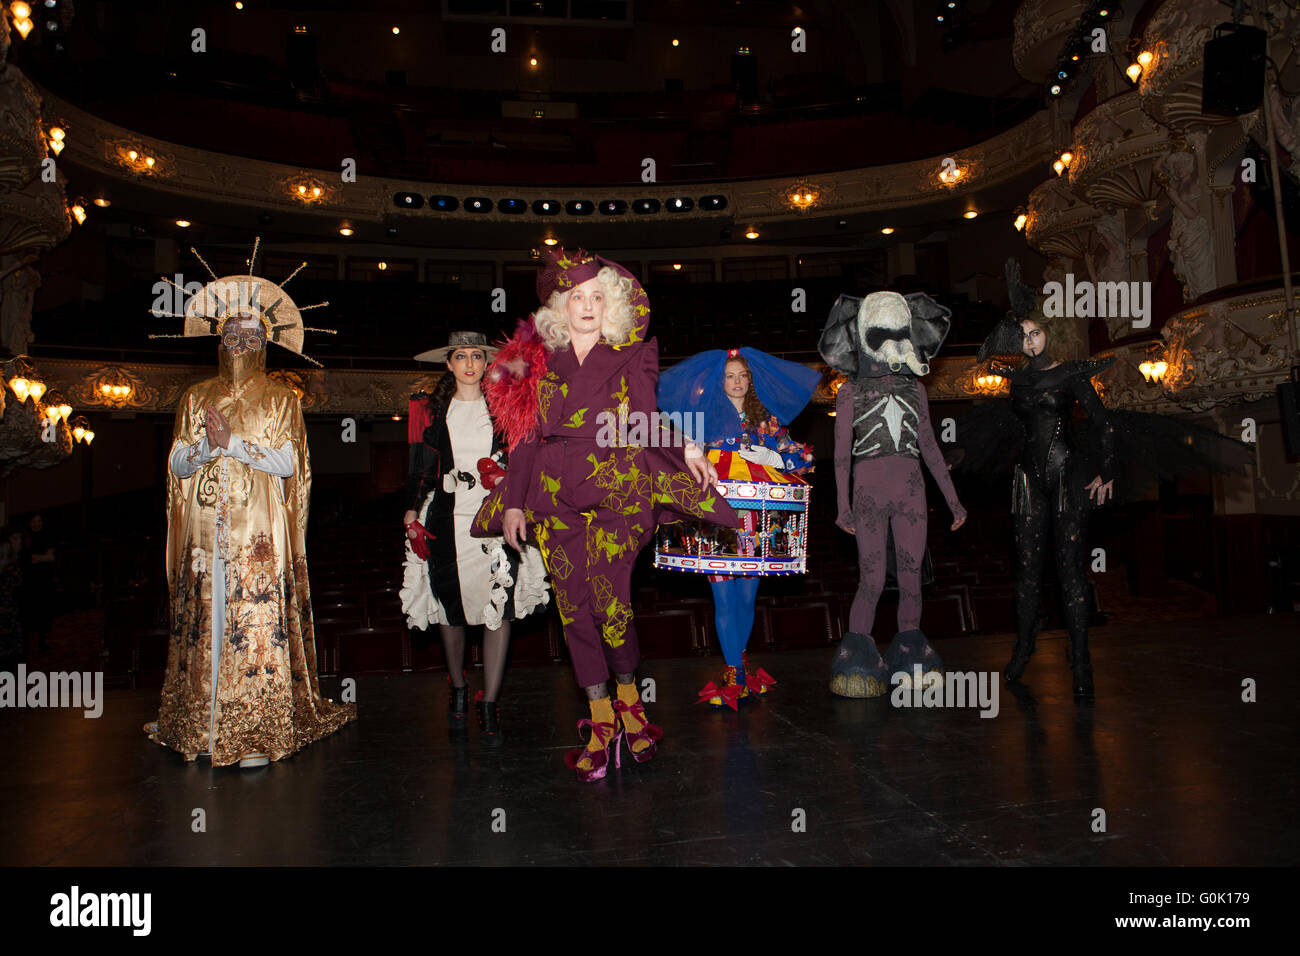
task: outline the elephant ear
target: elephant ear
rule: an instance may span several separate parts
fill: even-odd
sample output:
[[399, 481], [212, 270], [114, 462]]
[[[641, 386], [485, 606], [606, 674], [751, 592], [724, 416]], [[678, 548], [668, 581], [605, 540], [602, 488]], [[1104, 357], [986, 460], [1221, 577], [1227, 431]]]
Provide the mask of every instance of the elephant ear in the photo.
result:
[[936, 301], [925, 293], [912, 293], [904, 296], [912, 315], [910, 335], [914, 349], [923, 362], [928, 363], [938, 352], [951, 328], [951, 310]]
[[832, 368], [853, 378], [859, 373], [860, 346], [857, 340], [857, 316], [863, 298], [847, 295], [840, 295], [832, 307], [818, 345], [818, 351], [825, 362]]

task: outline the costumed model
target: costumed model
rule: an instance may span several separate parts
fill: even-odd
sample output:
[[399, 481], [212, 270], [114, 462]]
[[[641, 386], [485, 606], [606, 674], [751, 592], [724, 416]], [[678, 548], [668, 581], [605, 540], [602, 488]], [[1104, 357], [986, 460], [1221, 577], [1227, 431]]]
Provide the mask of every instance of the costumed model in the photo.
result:
[[533, 546], [518, 552], [504, 547], [502, 538], [471, 538], [470, 525], [484, 498], [504, 473], [507, 453], [497, 437], [480, 386], [489, 359], [495, 352], [481, 332], [452, 332], [447, 345], [415, 356], [420, 361], [445, 362], [448, 370], [429, 394], [413, 395], [409, 415], [410, 464], [407, 494], [410, 507], [403, 518], [407, 536], [402, 602], [409, 626], [423, 630], [430, 624], [439, 625], [451, 685], [449, 722], [452, 730], [465, 729], [469, 689], [464, 668], [465, 626], [484, 625], [484, 688], [475, 695], [477, 718], [486, 743], [500, 742], [499, 693], [505, 666], [511, 619], [520, 619], [548, 601], [540, 552]]
[[311, 473], [303, 417], [297, 394], [265, 373], [268, 340], [301, 355], [304, 328], [299, 310], [279, 285], [252, 274], [256, 245], [247, 276], [214, 277], [185, 305], [184, 336], [219, 335], [219, 375], [190, 387], [179, 401], [168, 471], [167, 573], [171, 604], [170, 641], [159, 716], [145, 728], [154, 740], [192, 759], [210, 752], [212, 765], [260, 766], [285, 757], [356, 718], [355, 705], [334, 704], [320, 695], [305, 548]]
[[[803, 475], [813, 470], [813, 455], [810, 447], [791, 440], [784, 428], [805, 408], [820, 380], [820, 373], [803, 365], [779, 359], [752, 348], [704, 351], [662, 373], [658, 389], [659, 407], [666, 413], [682, 416], [682, 422], [701, 422], [709, 459], [724, 481], [733, 474], [733, 459], [792, 475]], [[759, 575], [730, 573], [709, 575], [715, 606], [715, 624], [725, 664], [719, 679], [700, 690], [700, 701], [737, 710], [737, 701], [753, 693], [763, 695], [776, 682], [761, 668], [751, 671], [746, 651], [754, 620]], [[777, 551], [783, 531], [775, 521], [760, 529], [761, 511], [737, 509], [741, 523], [739, 533], [742, 539], [755, 538], [750, 553]], [[757, 470], [744, 465], [748, 478]]]
[[[966, 518], [933, 433], [926, 390], [920, 381], [950, 330], [950, 311], [922, 293], [875, 292], [863, 298], [841, 295], [833, 307], [818, 347], [825, 362], [848, 377], [836, 395], [835, 460], [838, 501], [837, 525], [855, 536], [859, 558], [859, 584], [850, 612], [849, 628], [831, 665], [831, 691], [845, 697], [873, 697], [885, 694], [892, 679], [909, 686], [917, 664], [927, 684], [941, 678], [942, 662], [919, 628], [922, 610], [921, 567], [926, 545], [927, 517], [925, 486], [918, 459], [922, 458], [943, 493], [954, 518], [951, 530], [961, 528]], [[896, 635], [882, 657], [871, 634], [878, 600], [885, 584], [891, 534], [899, 594]]]
[[[527, 538], [541, 546], [578, 682], [589, 698], [591, 717], [578, 723], [592, 729], [587, 746], [568, 753], [566, 763], [585, 781], [606, 775], [611, 740], [617, 763], [621, 738], [639, 763], [651, 759], [663, 732], [648, 720], [635, 683], [639, 652], [630, 606], [630, 580], [634, 562], [660, 520], [702, 519], [735, 526], [735, 513], [710, 489], [717, 476], [700, 449], [684, 449], [656, 427], [657, 342], [644, 339], [650, 311], [645, 290], [623, 266], [584, 252], [548, 254], [552, 258], [536, 279], [541, 306], [504, 347], [488, 372], [484, 388], [494, 419], [507, 435], [511, 459], [509, 472], [484, 502], [475, 521], [475, 534], [504, 534], [508, 544], [518, 549]], [[617, 682], [617, 698], [612, 704], [606, 682], [612, 670]]]
[[[956, 446], [950, 456], [956, 468], [979, 472], [1000, 470], [1014, 457], [1012, 504], [1015, 540], [1015, 612], [1018, 639], [1004, 675], [1008, 682], [1019, 681], [1034, 650], [1040, 615], [1043, 568], [1047, 560], [1048, 524], [1069, 640], [1066, 653], [1072, 670], [1074, 695], [1085, 697], [1094, 693], [1088, 630], [1087, 584], [1085, 579], [1087, 515], [1091, 506], [1100, 506], [1114, 496], [1116, 470], [1123, 470], [1121, 492], [1141, 487], [1152, 474], [1169, 477], [1205, 469], [1228, 471], [1252, 461], [1249, 447], [1204, 428], [1164, 416], [1106, 410], [1090, 380], [1115, 362], [1113, 356], [1100, 360], [1062, 361], [1063, 336], [1053, 320], [1043, 315], [1035, 290], [1021, 283], [1018, 263], [1009, 259], [1006, 272], [1012, 312], [1000, 322], [978, 352], [981, 361], [1020, 354], [1020, 363], [1010, 370], [1010, 397], [986, 402], [958, 421]], [[1088, 414], [1085, 422], [1072, 423], [1076, 402]]]

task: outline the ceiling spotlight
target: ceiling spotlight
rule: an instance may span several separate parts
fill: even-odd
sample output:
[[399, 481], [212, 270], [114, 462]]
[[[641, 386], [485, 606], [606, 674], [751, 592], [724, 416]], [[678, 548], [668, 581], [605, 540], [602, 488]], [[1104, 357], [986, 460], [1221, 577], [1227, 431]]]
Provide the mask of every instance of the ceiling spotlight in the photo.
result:
[[236, 0], [234, 5], [237, 10], [242, 10], [244, 7], [242, 0]]
[[750, 227], [746, 232], [745, 235], [746, 238], [751, 240], [759, 238], [759, 233], [754, 227]]
[[692, 199], [688, 197], [675, 197], [666, 202], [666, 209], [673, 213], [690, 211], [693, 207], [694, 203]]
[[377, 268], [381, 271], [386, 271], [388, 267], [387, 261], [379, 261], [377, 264]]
[[628, 205], [627, 201], [619, 199], [611, 199], [602, 201], [599, 205], [599, 209], [602, 215], [612, 216], [625, 214], [628, 209]]
[[535, 215], [557, 215], [561, 210], [561, 205], [559, 201], [555, 200], [535, 200], [532, 205], [532, 210]]
[[400, 32], [400, 27], [396, 26], [392, 26], [392, 33], [395, 35], [399, 35], [401, 31]]
[[553, 237], [547, 237], [543, 239], [544, 244], [548, 246], [553, 246], [557, 244], [558, 240]]
[[493, 201], [484, 197], [470, 197], [465, 200], [465, 207], [466, 211], [477, 213], [483, 213], [490, 212], [493, 207]]
[[111, 205], [110, 201], [106, 199], [101, 197], [102, 198], [97, 198], [93, 201], [95, 205], [101, 208], [105, 208]]
[[1062, 92], [1062, 88], [1060, 84], [1054, 84], [1049, 87], [1049, 93], [1053, 96], [1059, 96]]
[[[420, 194], [411, 192], [398, 192], [393, 195], [392, 200], [394, 206], [405, 209], [418, 209], [422, 207], [424, 203], [424, 198]], [[433, 197], [429, 200], [432, 206]]]
[[883, 235], [892, 235], [896, 230], [892, 227], [885, 227], [880, 230]]
[[459, 206], [459, 201], [456, 197], [448, 195], [431, 195], [429, 198], [429, 204], [431, 208], [441, 212], [452, 212], [457, 210]]
[[538, 59], [535, 57], [531, 57], [529, 60], [529, 64], [531, 68], [536, 68], [538, 65]]
[[635, 201], [632, 205], [633, 210], [635, 213], [644, 215], [657, 213], [660, 209], [660, 204], [659, 200], [652, 198], [643, 198]]
[[191, 221], [182, 219], [178, 219], [174, 221], [178, 227], [187, 228], [191, 226]]
[[700, 196], [699, 202], [699, 206], [702, 210], [717, 211], [727, 208], [727, 200], [725, 196], [719, 195]]
[[672, 42], [672, 46], [676, 47], [680, 45], [680, 42], [678, 38], [673, 38]]
[[580, 216], [591, 215], [594, 209], [594, 204], [586, 200], [570, 200], [565, 206], [565, 212], [569, 215]]
[[675, 263], [671, 267], [676, 271], [680, 271], [683, 266], [679, 263]]
[[349, 237], [353, 235], [354, 231], [350, 226], [345, 225], [339, 228], [339, 234], [345, 237]]
[[978, 213], [973, 210], [969, 210], [963, 214], [964, 218], [971, 220], [977, 217]]

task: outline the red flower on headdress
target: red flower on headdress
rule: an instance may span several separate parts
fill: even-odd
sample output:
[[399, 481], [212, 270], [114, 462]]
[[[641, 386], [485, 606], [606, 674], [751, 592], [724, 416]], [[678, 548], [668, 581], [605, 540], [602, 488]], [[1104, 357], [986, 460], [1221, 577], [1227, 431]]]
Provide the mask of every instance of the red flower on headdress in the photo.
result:
[[739, 349], [735, 348], [731, 348], [727, 353], [729, 358], [735, 358], [739, 357]]

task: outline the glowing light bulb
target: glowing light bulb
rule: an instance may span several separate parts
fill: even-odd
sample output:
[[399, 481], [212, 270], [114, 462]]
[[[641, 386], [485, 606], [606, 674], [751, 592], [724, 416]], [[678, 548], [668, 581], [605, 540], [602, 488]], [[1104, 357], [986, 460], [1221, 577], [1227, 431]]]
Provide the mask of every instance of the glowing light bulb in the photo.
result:
[[25, 377], [20, 376], [10, 381], [10, 386], [20, 401], [25, 401], [29, 393], [30, 383]]
[[963, 217], [969, 220], [972, 220], [978, 216], [978, 212], [973, 210], [969, 210], [963, 213]]
[[880, 232], [884, 235], [892, 235], [896, 230], [892, 227], [883, 227]]
[[39, 381], [31, 381], [28, 386], [28, 393], [37, 403], [44, 394], [46, 390], [46, 385]]
[[86, 217], [86, 212], [83, 206], [78, 204], [71, 207], [71, 213], [79, 225], [84, 224]]
[[1142, 67], [1137, 63], [1132, 63], [1126, 68], [1125, 72], [1131, 82], [1136, 83], [1140, 77], [1142, 72]]
[[1139, 53], [1137, 61], [1144, 69], [1150, 66], [1154, 59], [1154, 55], [1152, 51], [1147, 50]]
[[182, 228], [187, 228], [191, 225], [190, 221], [182, 219], [177, 219], [175, 222], [176, 225]]
[[139, 153], [134, 149], [128, 151], [127, 155], [130, 160], [133, 161], [137, 160], [139, 157]]
[[100, 197], [93, 200], [94, 204], [99, 207], [105, 208], [111, 205], [110, 201], [104, 198]]
[[1017, 215], [1014, 222], [1014, 228], [1018, 231], [1023, 231], [1027, 223], [1027, 214], [1022, 213]]

